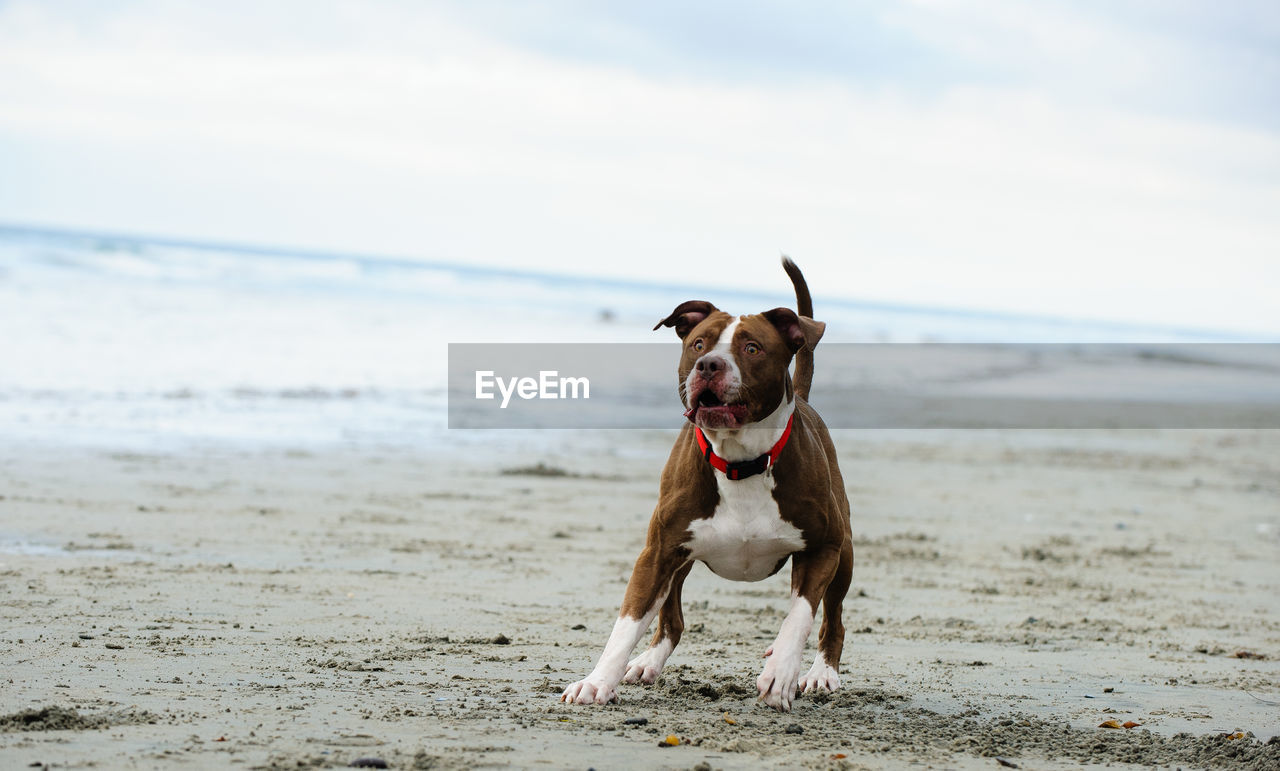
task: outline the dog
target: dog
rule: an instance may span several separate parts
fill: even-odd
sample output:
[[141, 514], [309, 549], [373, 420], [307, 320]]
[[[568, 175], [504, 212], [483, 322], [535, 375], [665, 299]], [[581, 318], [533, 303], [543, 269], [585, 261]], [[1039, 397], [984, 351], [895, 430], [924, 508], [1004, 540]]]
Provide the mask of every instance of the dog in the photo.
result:
[[[575, 704], [605, 704], [616, 699], [620, 682], [654, 684], [682, 635], [681, 587], [695, 562], [702, 562], [717, 575], [734, 581], [760, 581], [792, 561], [790, 606], [756, 683], [760, 699], [778, 711], [789, 712], [798, 691], [837, 690], [845, 631], [841, 619], [842, 603], [851, 581], [853, 557], [849, 506], [833, 443], [821, 418], [807, 402], [813, 371], [813, 349], [825, 331], [825, 323], [814, 321], [810, 293], [799, 268], [785, 256], [782, 264], [795, 289], [798, 313], [782, 307], [751, 315], [733, 316], [702, 300], [683, 302], [653, 328], [672, 327], [683, 345], [678, 367], [680, 395], [688, 418], [663, 470], [657, 504], [648, 527], [646, 542], [633, 568], [617, 620], [592, 673], [564, 689], [560, 700]], [[804, 649], [820, 602], [824, 609], [816, 656], [807, 674], [801, 675]], [[633, 659], [627, 659], [656, 616], [659, 624], [648, 649]], [[794, 357], [795, 377], [789, 372]]]

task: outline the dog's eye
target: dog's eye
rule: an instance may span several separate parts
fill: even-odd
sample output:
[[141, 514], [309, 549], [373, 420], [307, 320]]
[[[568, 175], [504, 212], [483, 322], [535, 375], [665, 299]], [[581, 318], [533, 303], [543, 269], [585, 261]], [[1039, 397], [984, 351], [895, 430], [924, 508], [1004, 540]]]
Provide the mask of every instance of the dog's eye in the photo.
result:
[[753, 355], [758, 354], [761, 350], [759, 345], [753, 342], [748, 342], [745, 347], [746, 353]]
[[704, 348], [704, 343], [702, 339], [698, 339], [694, 341], [692, 346], [693, 350], [697, 352], [701, 352]]

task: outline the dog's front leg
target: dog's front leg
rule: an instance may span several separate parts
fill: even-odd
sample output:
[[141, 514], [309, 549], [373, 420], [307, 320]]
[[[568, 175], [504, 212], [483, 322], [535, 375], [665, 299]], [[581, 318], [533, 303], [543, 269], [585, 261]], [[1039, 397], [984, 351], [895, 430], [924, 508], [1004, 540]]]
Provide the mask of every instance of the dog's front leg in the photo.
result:
[[616, 688], [625, 674], [630, 653], [643, 636], [665, 600], [676, 572], [686, 563], [688, 557], [647, 545], [638, 558], [630, 578], [620, 613], [596, 666], [586, 678], [570, 685], [562, 692], [561, 701], [578, 704], [605, 704], [617, 698]]
[[818, 603], [835, 575], [840, 559], [839, 549], [823, 548], [812, 554], [796, 553], [792, 559], [792, 602], [775, 641], [765, 654], [768, 659], [757, 681], [759, 698], [778, 711], [789, 712], [799, 683], [805, 644], [811, 631]]

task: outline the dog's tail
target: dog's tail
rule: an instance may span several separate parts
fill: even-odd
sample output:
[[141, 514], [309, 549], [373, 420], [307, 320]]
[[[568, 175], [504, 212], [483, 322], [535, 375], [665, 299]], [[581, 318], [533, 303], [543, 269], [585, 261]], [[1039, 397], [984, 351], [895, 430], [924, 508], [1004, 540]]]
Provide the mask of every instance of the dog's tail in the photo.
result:
[[[806, 282], [798, 266], [785, 254], [782, 258], [782, 265], [793, 284], [796, 294], [798, 316], [813, 318], [813, 308], [811, 296]], [[796, 394], [807, 400], [811, 385], [814, 368], [813, 349], [806, 344], [797, 352], [793, 387]]]

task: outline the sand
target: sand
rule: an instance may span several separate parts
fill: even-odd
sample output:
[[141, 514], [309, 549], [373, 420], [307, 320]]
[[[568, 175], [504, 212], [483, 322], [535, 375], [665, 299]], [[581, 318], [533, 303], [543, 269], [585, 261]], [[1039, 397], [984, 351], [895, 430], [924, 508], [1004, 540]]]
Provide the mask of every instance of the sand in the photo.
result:
[[[685, 590], [687, 632], [657, 686], [623, 686], [620, 703], [600, 708], [559, 704], [560, 689], [589, 672], [610, 628], [655, 498], [656, 482], [672, 434], [660, 430], [471, 436], [437, 447], [198, 444], [141, 450], [31, 442], [0, 444], [0, 768], [323, 767], [383, 761], [390, 767], [757, 768], [1073, 768], [1082, 763], [1142, 766], [1280, 768], [1280, 531], [1280, 431], [843, 431], [836, 434], [854, 513], [856, 560], [840, 692], [800, 699], [789, 715], [755, 703], [753, 682], [786, 608], [788, 570], [761, 583], [732, 583], [695, 568]], [[1098, 728], [1106, 720], [1141, 724], [1133, 729]]]

